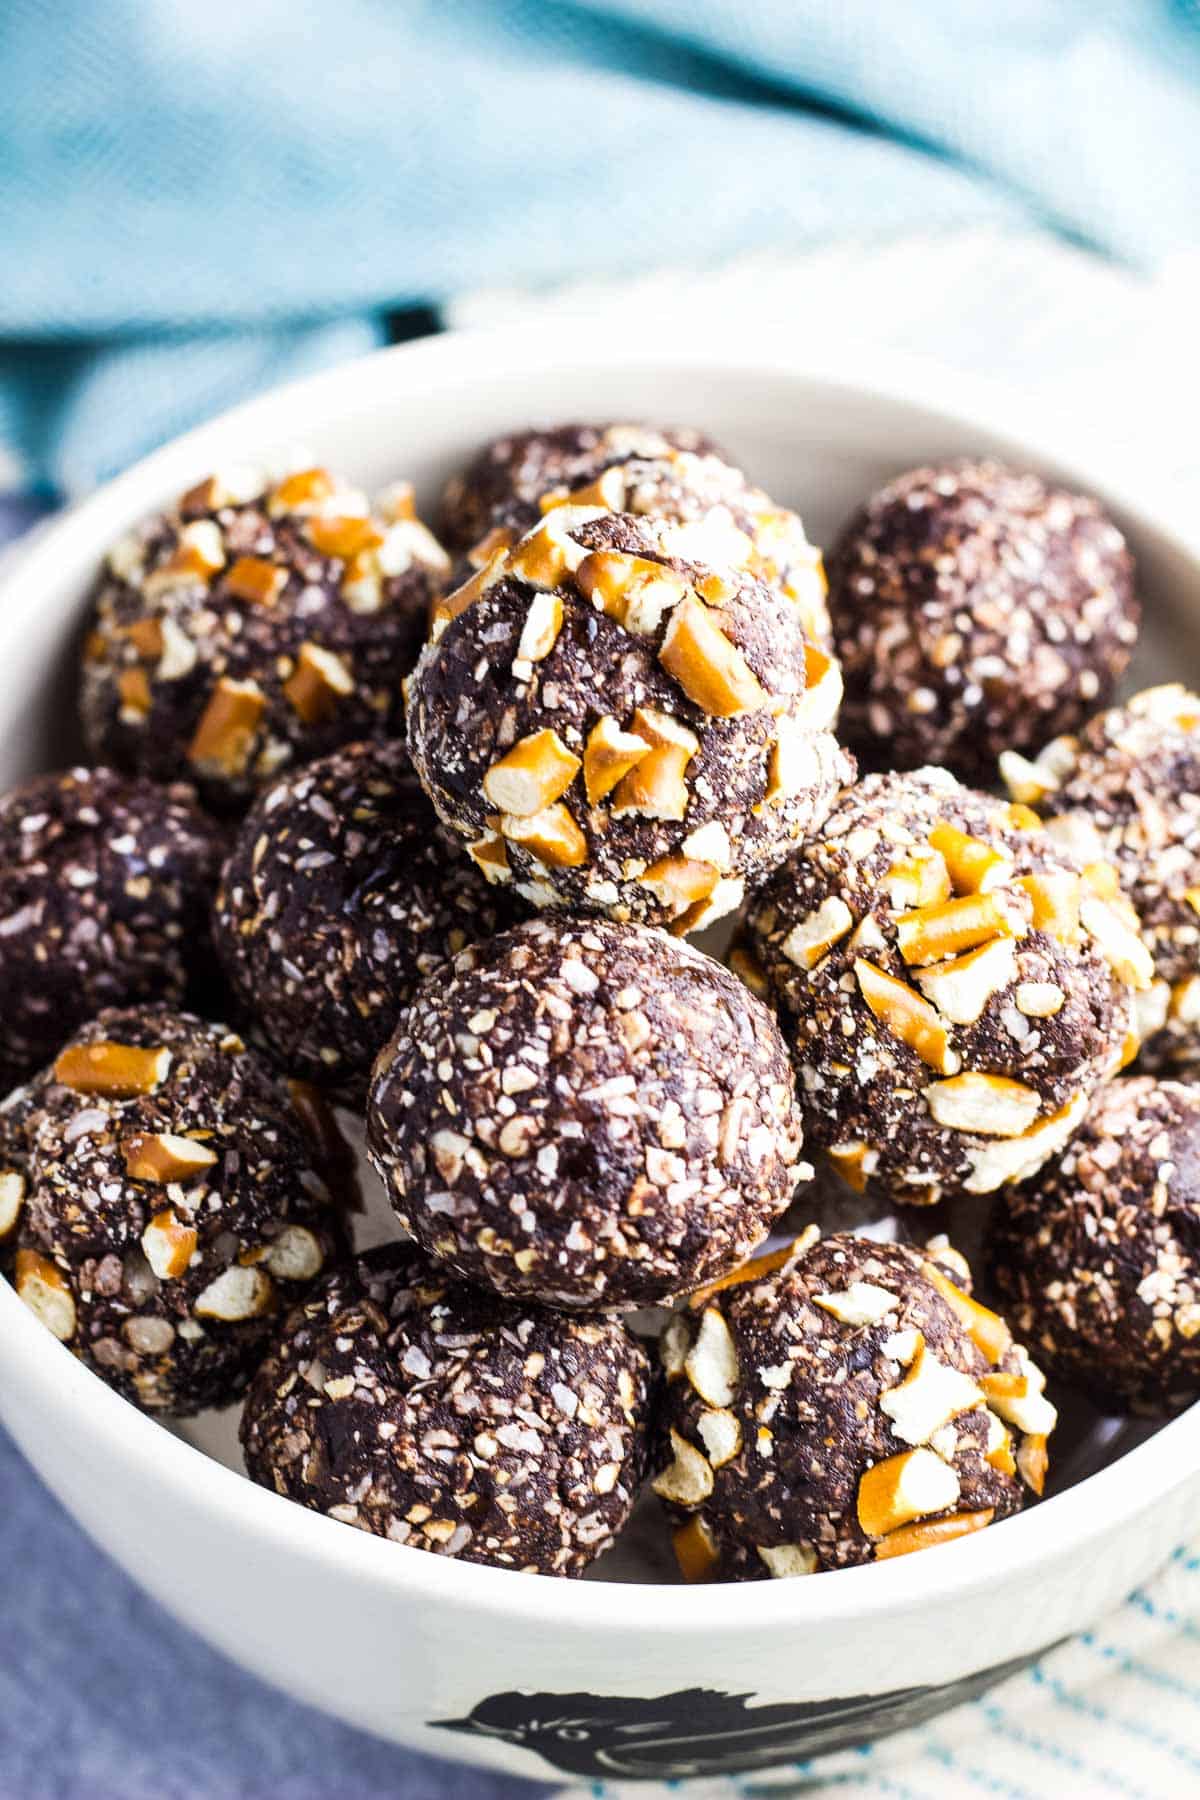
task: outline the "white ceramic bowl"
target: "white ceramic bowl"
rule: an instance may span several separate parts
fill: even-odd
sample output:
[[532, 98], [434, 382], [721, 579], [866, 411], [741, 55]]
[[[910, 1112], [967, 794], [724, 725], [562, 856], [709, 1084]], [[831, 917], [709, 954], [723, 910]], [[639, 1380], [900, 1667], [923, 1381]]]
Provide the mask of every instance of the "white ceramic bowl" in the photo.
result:
[[[100, 1544], [170, 1609], [229, 1654], [290, 1693], [404, 1744], [533, 1776], [676, 1776], [770, 1766], [916, 1722], [1088, 1622], [1149, 1574], [1193, 1525], [1200, 1484], [1200, 1407], [1145, 1438], [1083, 1418], [1059, 1457], [1066, 1490], [1014, 1519], [933, 1552], [807, 1580], [718, 1587], [630, 1586], [628, 1561], [609, 1565], [620, 1576], [570, 1583], [449, 1561], [358, 1533], [251, 1485], [239, 1471], [230, 1422], [171, 1432], [119, 1399], [56, 1342], [0, 1280], [0, 1416], [44, 1479]], [[425, 503], [478, 439], [531, 419], [626, 415], [697, 422], [730, 447], [765, 487], [801, 510], [816, 541], [825, 541], [854, 504], [889, 474], [933, 456], [988, 449], [1063, 477], [1109, 501], [1136, 548], [1150, 621], [1135, 676], [1200, 678], [1193, 637], [1200, 553], [1106, 467], [1103, 446], [1072, 447], [1068, 430], [1034, 420], [1028, 403], [973, 390], [934, 371], [875, 367], [858, 351], [825, 347], [824, 372], [779, 351], [645, 334], [637, 344], [581, 343], [576, 326], [443, 338], [382, 354], [260, 399], [155, 454], [73, 511], [39, 540], [0, 587], [0, 784], [73, 755], [70, 658], [84, 594], [104, 550], [125, 528], [219, 463], [299, 442], [368, 485], [411, 475]]]

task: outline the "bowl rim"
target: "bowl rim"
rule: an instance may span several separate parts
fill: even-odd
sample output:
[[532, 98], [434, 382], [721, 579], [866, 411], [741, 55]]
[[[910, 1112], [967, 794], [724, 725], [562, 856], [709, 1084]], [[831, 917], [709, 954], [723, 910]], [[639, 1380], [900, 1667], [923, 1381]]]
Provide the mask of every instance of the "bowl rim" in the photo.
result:
[[[834, 405], [839, 394], [928, 412], [969, 442], [973, 432], [1008, 440], [1035, 464], [1060, 468], [1200, 569], [1200, 526], [1163, 509], [1150, 480], [1076, 436], [1064, 415], [928, 361], [825, 337], [815, 351], [727, 329], [728, 336], [642, 319], [598, 334], [598, 348], [581, 348], [577, 320], [472, 328], [385, 349], [262, 394], [170, 441], [42, 528], [0, 577], [0, 621], [37, 604], [39, 584], [54, 592], [59, 564], [89, 550], [97, 560], [111, 536], [212, 464], [243, 433], [270, 444], [292, 435], [298, 415], [329, 419], [376, 400], [381, 383], [444, 396], [500, 369], [535, 364], [540, 374], [609, 369], [695, 375], [701, 412], [704, 377], [717, 374], [821, 390]], [[681, 1586], [610, 1581], [564, 1581], [428, 1554], [356, 1531], [259, 1487], [121, 1398], [52, 1337], [0, 1280], [0, 1345], [5, 1363], [36, 1411], [42, 1395], [50, 1412], [79, 1408], [134, 1473], [205, 1511], [243, 1543], [321, 1563], [327, 1575], [434, 1604], [626, 1638], [631, 1624], [653, 1636], [808, 1627], [893, 1615], [928, 1602], [929, 1581], [917, 1556], [836, 1571], [817, 1581]], [[1200, 1467], [1200, 1402], [1119, 1458], [1050, 1501], [938, 1550], [938, 1596], [947, 1605], [989, 1585], [1026, 1575], [1162, 1503]], [[639, 1607], [634, 1594], [656, 1598]]]

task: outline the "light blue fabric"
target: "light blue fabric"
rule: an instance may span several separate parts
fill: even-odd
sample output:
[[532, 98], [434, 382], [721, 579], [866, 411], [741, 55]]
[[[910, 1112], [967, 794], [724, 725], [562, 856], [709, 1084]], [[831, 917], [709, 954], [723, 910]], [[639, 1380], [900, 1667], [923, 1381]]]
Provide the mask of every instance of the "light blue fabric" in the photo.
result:
[[184, 423], [294, 372], [381, 340], [384, 310], [497, 282], [531, 284], [673, 264], [708, 264], [753, 247], [948, 229], [967, 223], [1041, 224], [1142, 265], [1200, 242], [1200, 17], [1188, 0], [709, 0], [103, 0], [6, 0], [0, 11], [0, 440], [31, 475], [73, 489], [119, 466]]

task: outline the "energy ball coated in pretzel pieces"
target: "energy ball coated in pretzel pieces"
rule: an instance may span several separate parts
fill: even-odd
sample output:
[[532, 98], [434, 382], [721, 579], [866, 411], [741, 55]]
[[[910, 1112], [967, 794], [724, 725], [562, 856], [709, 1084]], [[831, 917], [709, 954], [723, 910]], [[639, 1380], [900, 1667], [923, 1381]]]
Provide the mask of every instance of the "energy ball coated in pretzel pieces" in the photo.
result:
[[[815, 644], [828, 649], [832, 630], [826, 603], [827, 586], [820, 551], [809, 543], [800, 518], [748, 483], [741, 471], [717, 456], [674, 451], [664, 457], [631, 459], [610, 469], [586, 491], [614, 510], [653, 520], [656, 540], [665, 553], [715, 570], [743, 570], [782, 595], [794, 605], [802, 631]], [[562, 503], [578, 502], [579, 494], [563, 494]]]
[[34, 777], [0, 797], [0, 1087], [6, 1088], [39, 1068], [76, 1026], [107, 1005], [128, 1001], [184, 999], [196, 940], [206, 937], [208, 907], [222, 855], [221, 837], [187, 787], [165, 788], [103, 768], [77, 769]]
[[11, 1176], [24, 1185], [14, 1277], [18, 1294], [53, 1333], [111, 1386], [144, 1409], [181, 1416], [229, 1403], [240, 1395], [267, 1341], [276, 1309], [297, 1300], [345, 1242], [326, 1181], [324, 1162], [280, 1080], [233, 1032], [165, 1006], [105, 1011], [70, 1040], [51, 1067], [6, 1102], [0, 1139], [8, 1164], [0, 1173], [0, 1193]]
[[1110, 865], [1082, 868], [1044, 832], [1034, 814], [962, 787], [942, 769], [869, 776], [845, 793], [821, 830], [759, 892], [749, 913], [747, 936], [781, 1016], [796, 1065], [806, 1133], [852, 1184], [898, 1202], [925, 1204], [962, 1194], [980, 1195], [1032, 1174], [1080, 1123], [1092, 1091], [1136, 1052], [1135, 1001], [1152, 986], [1153, 964]]
[[847, 690], [842, 720], [847, 740], [869, 767], [894, 769], [941, 763], [964, 777], [989, 780], [1000, 751], [1027, 752], [1055, 733], [1072, 730], [1112, 693], [1136, 642], [1140, 611], [1133, 586], [1133, 564], [1122, 535], [1096, 502], [988, 460], [964, 460], [906, 472], [873, 496], [846, 526], [829, 557], [830, 608]]
[[534, 500], [510, 499], [494, 508], [489, 529], [470, 545], [459, 567], [459, 580], [485, 565], [498, 548], [510, 546], [558, 504], [597, 504], [654, 521], [656, 539], [663, 552], [712, 569], [740, 569], [783, 594], [795, 606], [801, 627], [812, 642], [828, 649], [831, 637], [826, 581], [820, 551], [808, 541], [800, 517], [748, 482], [742, 471], [714, 453], [676, 447], [625, 431], [606, 450], [607, 462], [563, 471], [562, 479]]
[[993, 1219], [989, 1249], [993, 1276], [1014, 1325], [1051, 1372], [1086, 1389], [1108, 1410], [1175, 1411], [1200, 1397], [1200, 1086], [1136, 1075], [1102, 1088], [1074, 1140], [1035, 1180], [1006, 1194]]
[[369, 1149], [401, 1222], [430, 1253], [470, 1280], [566, 1309], [621, 1309], [656, 1303], [737, 1267], [788, 1205], [796, 1179], [812, 1173], [800, 1162], [801, 1134], [787, 1052], [771, 1015], [720, 964], [654, 930], [584, 919], [536, 920], [466, 952], [420, 991], [375, 1068], [368, 1112]]
[[512, 922], [513, 907], [443, 831], [409, 764], [403, 742], [348, 746], [285, 777], [259, 799], [242, 824], [218, 891], [213, 924], [218, 952], [239, 999], [277, 1062], [298, 1076], [361, 1093], [372, 1062], [419, 983], [456, 952]]
[[1001, 758], [1001, 772], [1012, 793], [1048, 814], [1048, 832], [1084, 860], [1107, 859], [1117, 868], [1123, 888], [1138, 912], [1155, 961], [1158, 986], [1147, 1007], [1142, 1067], [1187, 1073], [1200, 1066], [1200, 698], [1177, 683], [1146, 690], [1092, 718], [1078, 735], [1052, 741], [1032, 763], [1012, 756]]
[[674, 1542], [682, 1571], [690, 1579], [752, 1579], [795, 1576], [884, 1559], [964, 1536], [1020, 1510], [1026, 1487], [1041, 1494], [1047, 1465], [1046, 1440], [1057, 1420], [1039, 1373], [998, 1316], [977, 1304], [915, 1249], [838, 1234], [805, 1249], [803, 1238], [781, 1269], [723, 1287], [669, 1323], [659, 1350], [669, 1382], [659, 1414], [652, 1486], [679, 1522]]
[[591, 507], [562, 507], [434, 608], [433, 635], [409, 684], [409, 746], [419, 776], [441, 817], [488, 874], [537, 906], [569, 907], [691, 931], [736, 908], [749, 882], [761, 879], [825, 814], [852, 767], [831, 733], [841, 685], [830, 659], [805, 641], [794, 605], [740, 571], [714, 572], [669, 556], [659, 547], [659, 522]]
[[628, 1517], [645, 1469], [649, 1365], [645, 1352], [617, 1320], [571, 1319], [466, 1287], [427, 1261], [412, 1245], [393, 1244], [367, 1253], [336, 1272], [293, 1314], [251, 1387], [242, 1421], [242, 1441], [251, 1477], [301, 1504], [402, 1545], [526, 1572], [575, 1577], [609, 1545]]
[[448, 557], [412, 512], [410, 494], [399, 488], [372, 512], [364, 497], [319, 468], [294, 472], [273, 483], [252, 471], [212, 476], [114, 546], [96, 590], [80, 676], [84, 731], [93, 754], [159, 779], [188, 776], [215, 810], [240, 811], [281, 771], [355, 739], [394, 737], [403, 727], [401, 683], [419, 655], [429, 603], [449, 573]]
[[453, 550], [468, 551], [497, 527], [519, 537], [538, 521], [540, 499], [556, 489], [574, 490], [592, 482], [609, 468], [633, 459], [659, 458], [676, 451], [702, 455], [717, 454], [717, 446], [704, 434], [692, 428], [660, 427], [642, 423], [593, 423], [579, 422], [506, 434], [482, 445], [464, 469], [449, 480], [443, 495], [439, 522], [444, 543]]

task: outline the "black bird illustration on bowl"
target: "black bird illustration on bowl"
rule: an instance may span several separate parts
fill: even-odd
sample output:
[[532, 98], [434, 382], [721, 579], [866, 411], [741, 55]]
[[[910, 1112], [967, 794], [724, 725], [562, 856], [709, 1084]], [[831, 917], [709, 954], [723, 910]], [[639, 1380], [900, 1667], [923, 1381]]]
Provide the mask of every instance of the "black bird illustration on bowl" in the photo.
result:
[[430, 1721], [437, 1728], [498, 1738], [535, 1752], [557, 1770], [578, 1777], [669, 1781], [765, 1769], [845, 1749], [919, 1724], [947, 1708], [975, 1696], [1032, 1660], [1024, 1658], [979, 1672], [959, 1682], [813, 1702], [755, 1705], [754, 1696], [693, 1687], [652, 1698], [604, 1697], [582, 1692], [558, 1694], [512, 1691], [496, 1694], [476, 1704], [465, 1718]]

